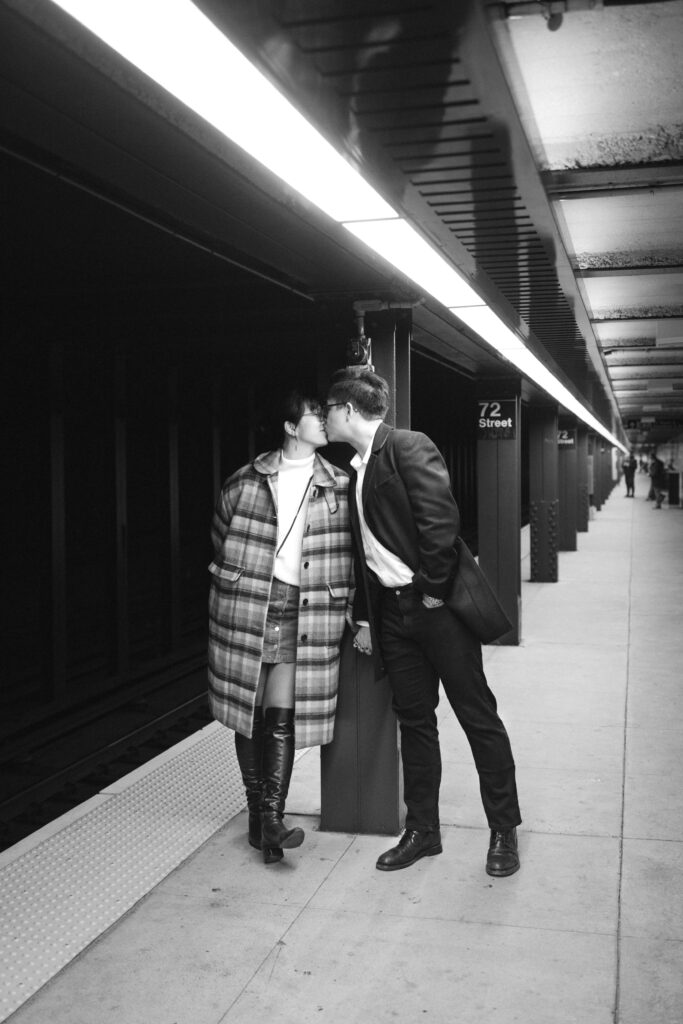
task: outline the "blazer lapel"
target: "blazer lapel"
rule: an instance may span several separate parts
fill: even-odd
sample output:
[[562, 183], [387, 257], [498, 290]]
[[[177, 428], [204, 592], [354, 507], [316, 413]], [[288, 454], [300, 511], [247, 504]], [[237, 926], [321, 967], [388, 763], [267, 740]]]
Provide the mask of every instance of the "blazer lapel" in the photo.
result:
[[[356, 496], [356, 491], [357, 475], [356, 470], [352, 468], [350, 472], [348, 495], [350, 526], [356, 552], [361, 561], [361, 566], [360, 573], [364, 574], [365, 561], [363, 557], [363, 542], [361, 532]], [[365, 589], [367, 592], [367, 584], [365, 584]]]
[[376, 431], [372, 446], [371, 454], [365, 472], [362, 490], [363, 508], [366, 508], [369, 496], [371, 492], [371, 488], [377, 465], [377, 459], [378, 453], [382, 448], [391, 429], [383, 422]]
[[357, 472], [352, 466], [349, 472], [349, 480], [348, 495], [349, 509], [352, 517], [357, 516], [358, 512], [357, 511], [356, 490], [357, 484]]

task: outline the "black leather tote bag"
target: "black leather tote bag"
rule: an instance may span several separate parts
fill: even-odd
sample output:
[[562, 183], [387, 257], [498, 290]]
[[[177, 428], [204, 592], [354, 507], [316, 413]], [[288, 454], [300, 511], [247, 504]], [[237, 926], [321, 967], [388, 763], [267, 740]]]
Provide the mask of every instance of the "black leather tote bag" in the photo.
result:
[[491, 643], [512, 629], [512, 625], [499, 602], [495, 593], [465, 542], [459, 536], [456, 541], [456, 549], [458, 553], [458, 567], [451, 591], [445, 602], [454, 614], [471, 630], [481, 643]]

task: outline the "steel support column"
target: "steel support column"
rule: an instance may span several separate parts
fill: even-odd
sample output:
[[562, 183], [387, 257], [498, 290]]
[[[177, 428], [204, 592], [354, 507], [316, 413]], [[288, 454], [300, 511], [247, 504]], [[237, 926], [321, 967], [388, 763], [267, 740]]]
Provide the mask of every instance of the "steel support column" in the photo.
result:
[[588, 485], [591, 504], [598, 512], [602, 507], [601, 496], [599, 454], [599, 444], [596, 435], [591, 433], [588, 439]]
[[556, 406], [532, 406], [529, 411], [529, 454], [530, 466], [529, 479], [530, 489], [531, 569], [530, 578], [532, 582], [558, 582], [559, 510], [558, 471], [558, 416]]
[[606, 450], [604, 444], [600, 438], [596, 436], [594, 448], [595, 454], [596, 478], [596, 490], [599, 503], [596, 507], [601, 509], [608, 495], [607, 483]]
[[577, 430], [577, 507], [576, 511], [578, 532], [587, 532], [589, 527], [590, 503], [588, 464], [588, 430], [580, 425]]

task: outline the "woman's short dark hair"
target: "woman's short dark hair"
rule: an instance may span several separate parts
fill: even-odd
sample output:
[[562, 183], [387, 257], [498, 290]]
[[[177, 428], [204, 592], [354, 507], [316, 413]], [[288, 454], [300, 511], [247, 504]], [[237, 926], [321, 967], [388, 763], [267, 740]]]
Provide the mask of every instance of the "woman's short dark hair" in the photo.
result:
[[281, 429], [284, 422], [290, 422], [297, 424], [303, 415], [307, 410], [314, 411], [320, 409], [321, 405], [320, 400], [316, 397], [296, 389], [288, 392], [281, 401], [279, 421]]
[[389, 383], [382, 377], [366, 367], [351, 367], [336, 372], [331, 379], [328, 395], [328, 401], [351, 402], [364, 418], [369, 419], [384, 418], [389, 408]]
[[299, 389], [293, 389], [280, 396], [272, 395], [262, 396], [263, 405], [260, 411], [256, 416], [256, 442], [258, 450], [275, 449], [282, 444], [285, 422], [298, 423], [303, 413], [309, 409], [313, 411], [321, 408], [321, 403], [319, 398], [312, 394]]

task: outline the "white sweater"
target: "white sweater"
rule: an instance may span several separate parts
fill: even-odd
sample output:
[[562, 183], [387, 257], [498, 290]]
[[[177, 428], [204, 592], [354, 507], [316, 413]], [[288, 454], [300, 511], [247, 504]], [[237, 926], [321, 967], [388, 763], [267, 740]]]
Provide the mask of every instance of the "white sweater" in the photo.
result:
[[275, 557], [274, 576], [283, 582], [297, 586], [300, 586], [301, 555], [315, 455], [293, 461], [282, 454], [278, 476], [278, 544], [279, 553]]

